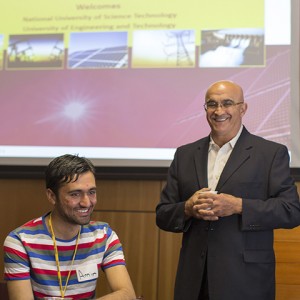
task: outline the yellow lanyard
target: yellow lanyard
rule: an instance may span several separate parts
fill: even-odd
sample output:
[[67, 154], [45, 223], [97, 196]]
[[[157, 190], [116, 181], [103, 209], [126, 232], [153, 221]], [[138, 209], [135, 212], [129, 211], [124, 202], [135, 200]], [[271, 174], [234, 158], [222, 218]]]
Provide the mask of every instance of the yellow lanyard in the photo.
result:
[[62, 285], [62, 279], [60, 269], [59, 259], [58, 250], [56, 242], [56, 239], [52, 225], [52, 217], [50, 212], [49, 221], [49, 225], [53, 242], [54, 245], [55, 257], [57, 269], [57, 274], [60, 287], [61, 298], [62, 297], [63, 299], [67, 288], [68, 283], [71, 273], [72, 267], [74, 262], [78, 247], [80, 236], [80, 231], [82, 230], [79, 230], [77, 237], [75, 248], [73, 255], [72, 260], [66, 282], [64, 288]]

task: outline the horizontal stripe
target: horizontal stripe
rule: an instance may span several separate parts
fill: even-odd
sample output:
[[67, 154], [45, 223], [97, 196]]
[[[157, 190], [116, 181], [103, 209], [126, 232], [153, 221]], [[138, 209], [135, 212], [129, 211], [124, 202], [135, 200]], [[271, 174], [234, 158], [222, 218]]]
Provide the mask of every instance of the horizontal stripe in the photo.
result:
[[[59, 292], [59, 286], [57, 276], [57, 269], [55, 261], [53, 242], [44, 222], [45, 216], [28, 222], [22, 226], [11, 232], [4, 242], [5, 280], [20, 280], [31, 279], [32, 284], [35, 297], [42, 297]], [[103, 269], [119, 265], [125, 265], [124, 255], [121, 244], [115, 232], [111, 229], [107, 223], [93, 221], [89, 224], [82, 227], [78, 248], [68, 285], [66, 296], [71, 295], [75, 295], [74, 300], [82, 298], [89, 298], [94, 295], [96, 286], [96, 279], [83, 282], [78, 282], [76, 272], [76, 268], [90, 264], [96, 264], [98, 269], [103, 268]], [[76, 239], [65, 241], [57, 240], [58, 251], [63, 284], [65, 283], [70, 269], [71, 262], [75, 247]], [[29, 278], [29, 269], [31, 272]]]

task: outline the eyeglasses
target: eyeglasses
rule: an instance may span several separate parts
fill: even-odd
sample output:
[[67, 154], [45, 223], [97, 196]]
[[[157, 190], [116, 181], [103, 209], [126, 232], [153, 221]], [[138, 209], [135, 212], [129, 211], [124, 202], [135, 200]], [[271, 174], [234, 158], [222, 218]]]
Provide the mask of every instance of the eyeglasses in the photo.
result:
[[223, 109], [228, 109], [234, 106], [245, 103], [243, 102], [234, 102], [234, 101], [229, 99], [225, 99], [220, 102], [213, 101], [211, 100], [205, 103], [204, 106], [205, 110], [213, 111], [218, 109], [218, 107], [225, 108]]

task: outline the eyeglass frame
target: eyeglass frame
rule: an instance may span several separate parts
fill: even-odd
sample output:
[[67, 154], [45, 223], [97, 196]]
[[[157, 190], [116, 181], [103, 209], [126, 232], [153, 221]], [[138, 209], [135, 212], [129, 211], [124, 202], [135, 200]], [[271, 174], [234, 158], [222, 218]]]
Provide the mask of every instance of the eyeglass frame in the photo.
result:
[[[244, 104], [244, 101], [238, 102], [234, 102], [233, 100], [229, 99], [225, 99], [220, 102], [215, 101], [213, 100], [209, 100], [203, 105], [205, 110], [207, 111], [208, 110], [212, 111], [216, 110], [220, 107], [225, 109], [229, 109], [234, 106], [242, 104]], [[210, 102], [212, 102], [217, 104], [217, 106], [215, 107], [209, 107], [206, 105]], [[227, 102], [227, 108], [226, 105], [226, 100]], [[229, 102], [231, 103], [228, 103]]]

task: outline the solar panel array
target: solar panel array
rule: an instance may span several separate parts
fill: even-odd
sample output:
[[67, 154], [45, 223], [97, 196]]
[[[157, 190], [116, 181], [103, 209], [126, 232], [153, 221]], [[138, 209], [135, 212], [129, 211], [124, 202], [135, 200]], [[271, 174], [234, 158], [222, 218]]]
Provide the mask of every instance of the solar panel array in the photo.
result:
[[95, 49], [83, 51], [78, 51], [71, 54], [68, 59], [68, 67], [71, 68], [123, 68], [127, 67], [128, 63], [128, 50], [127, 46], [120, 46], [118, 47], [111, 47], [100, 49]]

